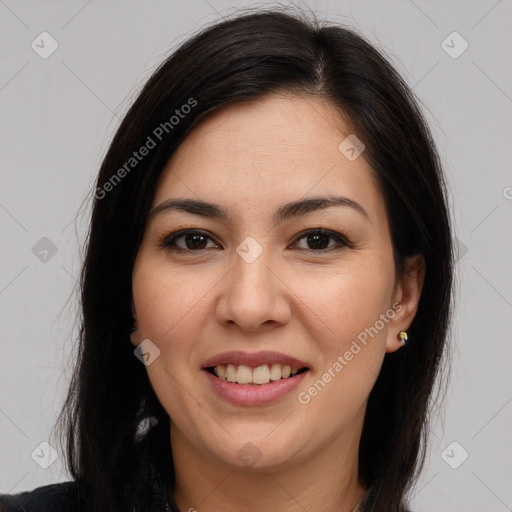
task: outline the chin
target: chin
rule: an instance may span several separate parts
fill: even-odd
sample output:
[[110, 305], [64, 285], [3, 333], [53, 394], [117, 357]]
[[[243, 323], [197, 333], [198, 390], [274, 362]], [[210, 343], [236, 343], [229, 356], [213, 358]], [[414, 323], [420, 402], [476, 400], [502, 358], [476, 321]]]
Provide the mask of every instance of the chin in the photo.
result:
[[257, 472], [281, 469], [295, 466], [300, 455], [304, 455], [305, 448], [303, 441], [295, 438], [288, 429], [284, 429], [281, 436], [269, 436], [266, 431], [273, 431], [267, 424], [264, 435], [260, 429], [255, 429], [251, 432], [243, 428], [243, 435], [229, 430], [232, 437], [223, 430], [222, 439], [214, 440], [210, 432], [206, 432], [203, 438], [205, 447], [213, 456], [224, 464], [241, 469], [245, 469]]

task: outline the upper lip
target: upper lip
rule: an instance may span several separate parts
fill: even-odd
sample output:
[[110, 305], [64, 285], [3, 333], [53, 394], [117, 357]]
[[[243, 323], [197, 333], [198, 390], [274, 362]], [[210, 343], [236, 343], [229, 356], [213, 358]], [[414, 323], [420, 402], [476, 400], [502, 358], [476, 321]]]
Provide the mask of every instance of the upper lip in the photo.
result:
[[288, 365], [294, 368], [302, 368], [306, 367], [310, 368], [309, 364], [294, 357], [281, 353], [273, 351], [263, 351], [251, 353], [242, 351], [230, 351], [215, 355], [207, 360], [202, 364], [202, 368], [208, 368], [217, 366], [230, 364], [237, 365], [245, 365], [253, 367], [257, 367], [266, 364], [275, 364]]

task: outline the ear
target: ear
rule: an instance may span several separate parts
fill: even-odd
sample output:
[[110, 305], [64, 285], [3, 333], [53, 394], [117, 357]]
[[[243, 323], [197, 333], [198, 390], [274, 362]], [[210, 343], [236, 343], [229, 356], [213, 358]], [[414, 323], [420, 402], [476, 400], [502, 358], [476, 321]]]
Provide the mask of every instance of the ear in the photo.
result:
[[397, 334], [403, 330], [407, 330], [411, 324], [416, 314], [423, 286], [425, 274], [425, 264], [423, 256], [419, 253], [407, 259], [404, 272], [398, 277], [395, 286], [393, 297], [393, 304], [397, 303], [401, 306], [395, 309], [396, 313], [393, 319], [389, 322], [388, 327], [386, 346], [386, 352], [390, 353], [396, 351], [402, 346]]

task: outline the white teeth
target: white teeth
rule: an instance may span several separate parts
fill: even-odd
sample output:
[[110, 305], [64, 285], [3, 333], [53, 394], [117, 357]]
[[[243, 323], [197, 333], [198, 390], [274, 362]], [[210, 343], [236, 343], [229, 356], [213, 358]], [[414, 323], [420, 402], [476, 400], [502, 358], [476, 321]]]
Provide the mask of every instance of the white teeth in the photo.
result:
[[299, 368], [293, 368], [289, 365], [274, 364], [270, 366], [266, 364], [253, 369], [249, 366], [245, 365], [235, 365], [231, 364], [223, 365], [219, 365], [213, 368], [214, 374], [221, 379], [229, 382], [241, 384], [254, 384], [263, 385], [267, 384], [271, 381], [275, 381], [293, 376], [298, 373]]
[[235, 366], [231, 364], [228, 364], [226, 369], [225, 376], [227, 381], [231, 382], [235, 382], [236, 380], [237, 370]]
[[268, 365], [264, 365], [258, 367], [253, 370], [252, 381], [255, 384], [267, 384], [270, 380], [270, 374], [269, 370]]
[[236, 376], [236, 381], [240, 384], [248, 384], [252, 382], [252, 372], [250, 367], [248, 366], [243, 365], [239, 365], [238, 370]]
[[279, 364], [272, 364], [270, 371], [270, 379], [273, 381], [282, 379], [281, 378], [281, 365]]

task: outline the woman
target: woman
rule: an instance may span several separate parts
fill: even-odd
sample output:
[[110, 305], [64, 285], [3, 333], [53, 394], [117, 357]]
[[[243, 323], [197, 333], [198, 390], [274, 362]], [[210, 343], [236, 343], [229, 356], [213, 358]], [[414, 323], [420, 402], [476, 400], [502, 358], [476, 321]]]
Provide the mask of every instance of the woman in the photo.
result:
[[58, 425], [65, 442], [72, 481], [2, 498], [4, 509], [105, 511], [138, 510], [199, 511], [407, 511], [409, 491], [423, 464], [428, 434], [429, 405], [443, 358], [450, 319], [453, 265], [449, 216], [441, 166], [432, 138], [411, 91], [379, 52], [354, 32], [338, 26], [322, 25], [303, 16], [274, 10], [242, 15], [213, 25], [184, 43], [154, 72], [120, 125], [100, 169], [81, 284], [82, 322], [78, 363]]

